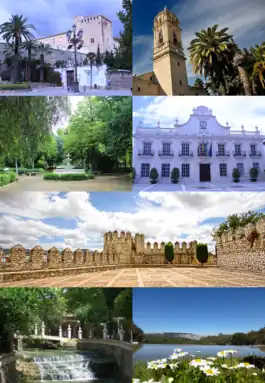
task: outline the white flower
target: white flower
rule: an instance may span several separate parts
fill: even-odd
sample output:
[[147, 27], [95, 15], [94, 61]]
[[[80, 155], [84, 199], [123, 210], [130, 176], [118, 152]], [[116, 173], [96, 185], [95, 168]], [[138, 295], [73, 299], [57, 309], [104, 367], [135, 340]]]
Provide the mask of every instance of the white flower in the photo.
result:
[[182, 349], [178, 348], [174, 350], [174, 353], [178, 353], [182, 351]]
[[205, 359], [214, 361], [218, 358], [215, 357], [208, 357]]
[[140, 379], [133, 379], [132, 382], [135, 383], [140, 383]]
[[192, 360], [189, 364], [191, 366], [195, 367], [204, 366], [208, 366], [208, 361], [207, 361], [203, 359], [196, 359]]
[[188, 355], [188, 352], [182, 352], [178, 353], [178, 356], [181, 357]]
[[226, 365], [228, 364], [222, 364], [221, 367], [227, 369], [228, 369], [230, 368]]
[[236, 350], [231, 349], [227, 349], [226, 351], [225, 349], [226, 353], [230, 354], [234, 354], [239, 352]]
[[222, 357], [226, 357], [227, 356], [227, 352], [228, 351], [224, 350], [219, 352], [218, 351], [217, 356]]
[[255, 368], [255, 365], [245, 362], [243, 363], [241, 363], [236, 366], [239, 368], [245, 368], [249, 369], [251, 368]]
[[253, 373], [252, 375], [257, 376], [257, 373]]
[[173, 370], [177, 368], [178, 368], [178, 363], [172, 363], [167, 365]]
[[211, 368], [207, 366], [203, 367], [202, 367], [199, 369], [205, 373], [205, 375], [210, 376], [216, 376], [220, 373], [218, 369], [216, 368]]
[[175, 354], [175, 353], [171, 355], [170, 354], [169, 359], [175, 360], [173, 359], [178, 359], [179, 358], [179, 354]]

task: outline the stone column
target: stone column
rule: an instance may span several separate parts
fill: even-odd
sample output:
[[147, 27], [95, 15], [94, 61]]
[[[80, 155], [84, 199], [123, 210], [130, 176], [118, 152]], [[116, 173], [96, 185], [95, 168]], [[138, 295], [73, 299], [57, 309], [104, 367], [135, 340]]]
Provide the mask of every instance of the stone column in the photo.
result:
[[79, 326], [78, 333], [78, 339], [82, 339], [82, 331], [81, 326]]
[[103, 339], [107, 339], [108, 337], [108, 332], [106, 324], [103, 324]]
[[34, 331], [34, 335], [37, 336], [38, 334], [38, 326], [36, 322], [35, 324]]
[[69, 323], [67, 331], [68, 333], [68, 339], [71, 339], [71, 327]]
[[125, 340], [124, 339], [124, 336], [125, 330], [124, 330], [122, 325], [121, 324], [119, 331], [120, 342], [121, 341]]
[[89, 339], [93, 339], [93, 332], [91, 328], [89, 331]]
[[45, 335], [45, 326], [44, 322], [42, 322], [41, 329], [41, 336], [44, 337]]
[[59, 337], [62, 338], [62, 327], [60, 324], [59, 329]]

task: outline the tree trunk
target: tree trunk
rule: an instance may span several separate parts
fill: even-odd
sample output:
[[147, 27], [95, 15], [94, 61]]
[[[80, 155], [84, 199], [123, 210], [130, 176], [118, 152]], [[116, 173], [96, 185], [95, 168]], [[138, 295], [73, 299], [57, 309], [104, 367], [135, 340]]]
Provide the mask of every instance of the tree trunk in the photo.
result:
[[93, 71], [92, 61], [90, 61], [90, 71], [91, 69], [90, 78], [90, 86], [92, 90], [92, 83], [93, 85], [92, 78], [92, 69]]
[[245, 94], [246, 95], [252, 95], [252, 92], [250, 84], [246, 70], [243, 67], [239, 66], [238, 65], [238, 70], [240, 77], [242, 83], [244, 88]]
[[16, 157], [15, 162], [16, 173], [18, 176], [18, 164], [17, 159]]
[[34, 169], [35, 163], [34, 162], [34, 158], [32, 158], [32, 169]]
[[11, 81], [14, 85], [15, 84], [18, 82], [18, 58], [16, 54], [12, 59], [11, 72]]
[[42, 53], [40, 56], [40, 82], [43, 83], [44, 83], [44, 56]]

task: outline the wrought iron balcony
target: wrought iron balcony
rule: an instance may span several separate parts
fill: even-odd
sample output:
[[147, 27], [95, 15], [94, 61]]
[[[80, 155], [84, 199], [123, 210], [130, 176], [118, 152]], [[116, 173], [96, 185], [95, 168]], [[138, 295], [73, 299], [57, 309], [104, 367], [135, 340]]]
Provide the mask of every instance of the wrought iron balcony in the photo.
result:
[[152, 150], [153, 151], [148, 151], [140, 150], [138, 152], [138, 156], [154, 156], [154, 151]]
[[230, 152], [228, 151], [217, 151], [216, 154], [217, 157], [226, 157], [230, 156]]
[[180, 150], [178, 155], [181, 157], [193, 157], [193, 151], [190, 150], [189, 152], [184, 152], [181, 150]]
[[246, 151], [239, 151], [241, 152], [237, 151], [234, 151], [233, 154], [234, 157], [245, 157], [246, 155]]
[[262, 156], [262, 152], [260, 151], [250, 151], [249, 154], [249, 156], [254, 157], [261, 157]]
[[162, 151], [164, 150], [158, 152], [158, 154], [159, 156], [164, 157], [173, 157], [174, 155], [174, 153], [171, 149], [170, 152], [166, 151]]
[[208, 151], [204, 151], [198, 150], [197, 153], [198, 156], [201, 157], [211, 157], [210, 153]]

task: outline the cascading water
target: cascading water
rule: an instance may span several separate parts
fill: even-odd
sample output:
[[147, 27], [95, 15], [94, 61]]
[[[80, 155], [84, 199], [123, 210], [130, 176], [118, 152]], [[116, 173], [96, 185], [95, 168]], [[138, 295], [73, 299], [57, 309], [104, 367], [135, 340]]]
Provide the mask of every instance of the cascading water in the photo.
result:
[[87, 382], [96, 379], [90, 367], [90, 356], [83, 354], [69, 354], [71, 355], [49, 356], [37, 356], [33, 358], [34, 363], [38, 366], [40, 372], [41, 382], [47, 382], [51, 381], [56, 382], [56, 381], [63, 382]]

